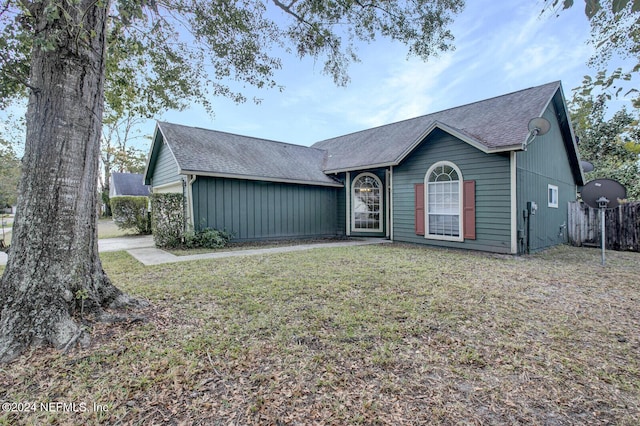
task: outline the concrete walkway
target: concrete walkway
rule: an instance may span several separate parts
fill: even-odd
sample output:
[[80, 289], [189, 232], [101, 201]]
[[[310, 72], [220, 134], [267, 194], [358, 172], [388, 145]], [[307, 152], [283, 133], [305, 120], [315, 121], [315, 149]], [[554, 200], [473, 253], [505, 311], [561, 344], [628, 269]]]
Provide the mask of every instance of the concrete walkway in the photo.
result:
[[[153, 237], [149, 235], [143, 236], [136, 236], [104, 239], [98, 240], [99, 252], [107, 252], [118, 251], [149, 247], [155, 247], [154, 244]], [[0, 265], [6, 265], [8, 257], [7, 253], [3, 252], [0, 252]]]
[[145, 235], [141, 236], [134, 236], [102, 239], [98, 240], [99, 252], [107, 252], [127, 250], [141, 248], [155, 247], [153, 237], [152, 235]]
[[[328, 243], [316, 243], [266, 248], [216, 252], [182, 256], [178, 256], [155, 247], [152, 236], [134, 236], [130, 237], [114, 238], [99, 240], [99, 252], [125, 251], [145, 265], [156, 265], [169, 263], [182, 262], [205, 259], [214, 259], [232, 257], [294, 252], [322, 248], [329, 248], [387, 243], [389, 240], [379, 238], [372, 238], [357, 240], [340, 241]], [[0, 265], [5, 265], [7, 260], [6, 253], [0, 251]]]
[[342, 241], [329, 243], [315, 243], [276, 247], [269, 248], [226, 251], [181, 256], [177, 256], [162, 250], [153, 247], [132, 249], [126, 251], [132, 256], [145, 265], [156, 265], [168, 263], [182, 262], [206, 259], [215, 259], [231, 257], [259, 255], [275, 253], [285, 253], [316, 249], [319, 248], [329, 248], [377, 244], [388, 242], [388, 240], [384, 239], [373, 238], [371, 239]]

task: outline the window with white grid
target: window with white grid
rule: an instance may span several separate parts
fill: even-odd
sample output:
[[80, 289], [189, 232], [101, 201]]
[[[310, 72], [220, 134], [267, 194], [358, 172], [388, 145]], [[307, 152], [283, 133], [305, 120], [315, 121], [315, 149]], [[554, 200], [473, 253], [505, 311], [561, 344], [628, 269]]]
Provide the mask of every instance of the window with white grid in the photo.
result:
[[382, 193], [382, 183], [378, 177], [370, 173], [363, 173], [355, 178], [352, 188], [352, 206], [353, 216], [352, 229], [355, 231], [382, 231], [382, 217], [381, 219], [382, 205], [381, 199]]
[[427, 237], [440, 237], [444, 239], [455, 238], [459, 238], [461, 234], [460, 217], [461, 212], [460, 175], [456, 168], [451, 163], [445, 162], [441, 162], [432, 167], [428, 173], [426, 189], [427, 193]]

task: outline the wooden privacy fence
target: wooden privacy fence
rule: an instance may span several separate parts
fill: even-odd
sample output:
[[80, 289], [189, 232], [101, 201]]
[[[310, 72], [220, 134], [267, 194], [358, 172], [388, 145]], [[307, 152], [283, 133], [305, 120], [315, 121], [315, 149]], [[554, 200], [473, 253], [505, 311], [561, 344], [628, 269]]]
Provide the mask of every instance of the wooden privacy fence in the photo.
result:
[[[606, 248], [611, 250], [624, 251], [640, 251], [640, 201], [621, 205], [614, 209], [608, 209], [605, 213], [605, 220]], [[575, 246], [600, 246], [600, 236], [601, 230], [599, 210], [591, 208], [581, 202], [570, 202], [568, 210], [568, 232], [569, 242]]]

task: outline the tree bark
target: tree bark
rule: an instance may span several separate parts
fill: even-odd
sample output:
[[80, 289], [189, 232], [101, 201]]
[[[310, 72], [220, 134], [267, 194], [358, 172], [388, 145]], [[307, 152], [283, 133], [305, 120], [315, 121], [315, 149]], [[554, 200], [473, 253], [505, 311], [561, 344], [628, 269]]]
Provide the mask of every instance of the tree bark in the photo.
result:
[[105, 37], [108, 3], [82, 0], [76, 5], [63, 1], [56, 6], [67, 9], [55, 19], [44, 9], [48, 2], [33, 2], [30, 11], [34, 17], [34, 33], [44, 40], [55, 40], [55, 48], [44, 50], [36, 42], [32, 53], [25, 153], [11, 248], [7, 265], [0, 283], [0, 362], [11, 361], [31, 345], [51, 345], [60, 349], [67, 349], [76, 343], [88, 344], [88, 337], [79, 320], [80, 306], [85, 313], [102, 314], [104, 308], [121, 306], [132, 301], [112, 284], [103, 270], [98, 253], [97, 228], [97, 191], [104, 89]]

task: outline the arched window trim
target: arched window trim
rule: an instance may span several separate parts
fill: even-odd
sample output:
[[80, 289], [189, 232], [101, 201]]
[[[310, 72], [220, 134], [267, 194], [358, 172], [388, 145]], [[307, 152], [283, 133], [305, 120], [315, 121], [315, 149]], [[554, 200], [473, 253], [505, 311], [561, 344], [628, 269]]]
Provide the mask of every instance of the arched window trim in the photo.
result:
[[[463, 184], [464, 180], [460, 169], [455, 163], [448, 161], [439, 161], [430, 167], [424, 177], [424, 203], [425, 225], [425, 230], [424, 237], [427, 239], [431, 239], [449, 241], [464, 241], [463, 204], [464, 196], [463, 192], [464, 186]], [[430, 217], [428, 205], [429, 199], [429, 179], [433, 171], [438, 167], [442, 167], [443, 166], [449, 166], [458, 174], [458, 191], [459, 195], [458, 200], [459, 236], [454, 236], [438, 235], [429, 233], [429, 221]]]
[[[383, 231], [383, 214], [384, 196], [385, 190], [381, 179], [376, 175], [370, 172], [364, 172], [357, 175], [352, 181], [350, 198], [351, 196], [351, 232], [361, 233], [362, 232], [373, 232], [377, 233]], [[377, 183], [380, 195], [380, 199], [378, 207], [379, 219], [377, 228], [356, 228], [355, 205], [355, 196], [356, 184], [362, 177], [372, 177]]]

